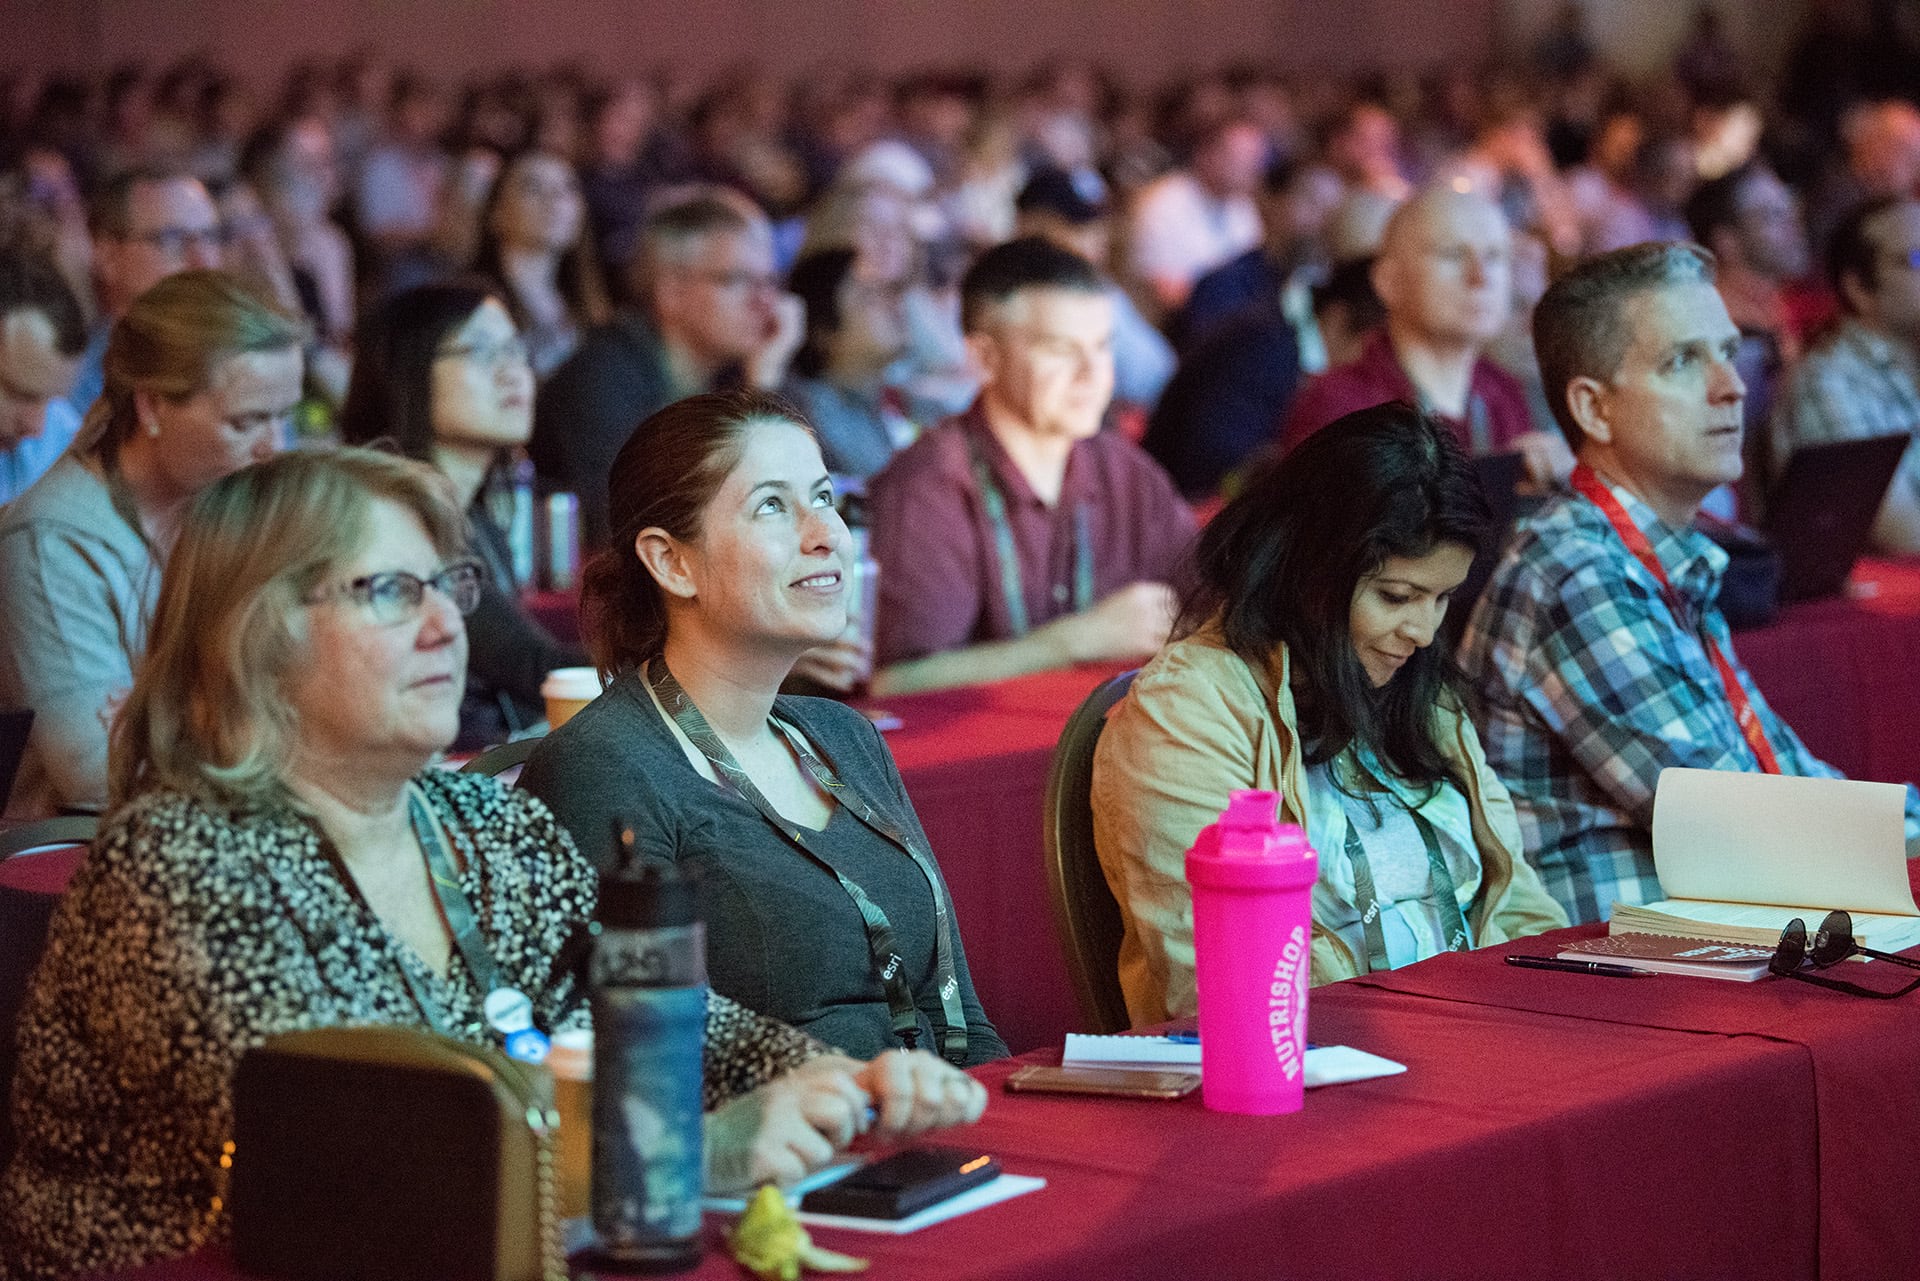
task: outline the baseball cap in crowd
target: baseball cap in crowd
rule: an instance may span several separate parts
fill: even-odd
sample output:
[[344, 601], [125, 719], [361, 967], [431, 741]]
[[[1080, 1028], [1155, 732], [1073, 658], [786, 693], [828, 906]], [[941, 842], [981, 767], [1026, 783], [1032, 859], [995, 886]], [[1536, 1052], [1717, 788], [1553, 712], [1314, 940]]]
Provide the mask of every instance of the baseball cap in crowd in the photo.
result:
[[1019, 212], [1052, 214], [1073, 225], [1081, 225], [1106, 217], [1108, 210], [1108, 193], [1106, 184], [1096, 170], [1084, 167], [1071, 170], [1044, 168], [1036, 171], [1017, 195], [1015, 206]]

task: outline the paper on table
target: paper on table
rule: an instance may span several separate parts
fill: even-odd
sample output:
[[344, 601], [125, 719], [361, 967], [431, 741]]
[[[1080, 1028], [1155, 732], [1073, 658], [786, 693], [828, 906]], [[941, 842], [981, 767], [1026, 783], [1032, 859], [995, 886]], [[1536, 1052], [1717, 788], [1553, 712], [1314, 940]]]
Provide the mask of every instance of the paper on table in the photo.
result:
[[[1161, 1036], [1099, 1035], [1067, 1034], [1062, 1066], [1161, 1070], [1184, 1067], [1200, 1068], [1200, 1045], [1195, 1042], [1177, 1042]], [[1305, 1084], [1307, 1089], [1397, 1074], [1406, 1071], [1405, 1065], [1352, 1047], [1340, 1046], [1310, 1046], [1305, 1055]]]
[[1904, 788], [1893, 784], [1722, 771], [1670, 768], [1662, 771], [1657, 785], [1652, 833], [1653, 860], [1663, 888], [1670, 898], [1797, 907], [1812, 904], [1861, 912], [1920, 917], [1908, 879], [1904, 853]]
[[[796, 1216], [803, 1225], [885, 1234], [903, 1235], [1045, 1187], [1044, 1178], [1003, 1173], [993, 1180], [898, 1220], [879, 1219], [825, 1214], [796, 1210]], [[789, 1204], [795, 1206], [806, 1192], [828, 1185], [859, 1167], [857, 1162], [829, 1166], [784, 1192]], [[706, 1197], [701, 1203], [704, 1210], [735, 1215], [745, 1213], [745, 1198]]]

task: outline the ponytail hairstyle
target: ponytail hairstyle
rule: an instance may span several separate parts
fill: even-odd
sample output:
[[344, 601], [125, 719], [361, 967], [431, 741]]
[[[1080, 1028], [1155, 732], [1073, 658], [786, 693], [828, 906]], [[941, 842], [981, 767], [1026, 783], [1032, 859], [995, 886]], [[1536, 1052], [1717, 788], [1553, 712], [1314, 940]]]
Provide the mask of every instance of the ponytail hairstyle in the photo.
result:
[[790, 423], [813, 434], [805, 416], [785, 399], [762, 391], [745, 389], [697, 395], [672, 403], [641, 422], [614, 459], [608, 481], [610, 545], [587, 564], [582, 581], [583, 634], [596, 667], [606, 680], [636, 669], [662, 652], [667, 634], [666, 596], [637, 555], [636, 544], [640, 532], [655, 526], [682, 542], [699, 538], [703, 512], [743, 456], [747, 436], [755, 425], [766, 422]]

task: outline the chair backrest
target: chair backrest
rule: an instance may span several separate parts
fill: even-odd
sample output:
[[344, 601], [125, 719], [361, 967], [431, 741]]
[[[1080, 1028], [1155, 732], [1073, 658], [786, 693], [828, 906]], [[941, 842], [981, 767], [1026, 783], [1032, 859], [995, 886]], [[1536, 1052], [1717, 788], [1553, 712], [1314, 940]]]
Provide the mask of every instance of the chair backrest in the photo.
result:
[[1044, 831], [1047, 872], [1056, 931], [1064, 950], [1087, 1032], [1108, 1034], [1126, 1030], [1131, 1025], [1116, 969], [1123, 929], [1121, 914], [1096, 854], [1090, 797], [1094, 752], [1108, 713], [1125, 695], [1137, 672], [1130, 671], [1105, 681], [1085, 699], [1063, 727], [1052, 761], [1045, 802]]
[[542, 740], [542, 736], [537, 735], [514, 740], [489, 748], [462, 765], [460, 772], [470, 772], [496, 776], [524, 765], [534, 750]]
[[16, 1052], [15, 1027], [30, 979], [43, 950], [51, 915], [96, 832], [98, 820], [90, 816], [49, 819], [0, 831], [0, 1168], [9, 1160], [13, 1144], [8, 1105]]
[[4, 810], [26, 749], [34, 716], [32, 710], [0, 711], [0, 813]]

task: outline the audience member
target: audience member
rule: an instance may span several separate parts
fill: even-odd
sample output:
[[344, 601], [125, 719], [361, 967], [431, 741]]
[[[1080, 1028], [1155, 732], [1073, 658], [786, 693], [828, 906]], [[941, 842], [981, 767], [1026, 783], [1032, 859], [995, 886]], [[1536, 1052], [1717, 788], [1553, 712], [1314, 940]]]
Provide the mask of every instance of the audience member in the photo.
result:
[[578, 178], [565, 158], [545, 151], [528, 151], [506, 160], [482, 210], [475, 270], [491, 282], [519, 328], [537, 379], [547, 376], [574, 352], [584, 331], [611, 318], [608, 297], [587, 227]]
[[1332, 268], [1325, 281], [1312, 289], [1312, 302], [1315, 321], [1331, 366], [1345, 365], [1359, 359], [1364, 350], [1368, 336], [1385, 323], [1386, 312], [1373, 285], [1372, 258], [1361, 258], [1343, 262]]
[[1130, 273], [1166, 314], [1181, 308], [1198, 277], [1258, 245], [1262, 235], [1259, 211], [1252, 200], [1268, 161], [1266, 139], [1257, 126], [1245, 120], [1227, 120], [1211, 128], [1197, 142], [1189, 165], [1163, 175], [1134, 196], [1128, 235]]
[[1282, 439], [1289, 449], [1332, 420], [1356, 409], [1396, 400], [1412, 403], [1446, 421], [1474, 455], [1520, 449], [1535, 480], [1547, 482], [1564, 476], [1572, 463], [1561, 440], [1533, 427], [1522, 385], [1482, 354], [1508, 323], [1512, 301], [1511, 234], [1499, 209], [1483, 195], [1439, 187], [1425, 189], [1394, 212], [1371, 277], [1386, 311], [1386, 323], [1369, 336], [1360, 358], [1309, 381], [1295, 400]]
[[1715, 285], [1712, 257], [1693, 245], [1650, 244], [1597, 257], [1555, 283], [1535, 310], [1536, 346], [1553, 407], [1579, 459], [1571, 494], [1558, 495], [1522, 522], [1471, 618], [1460, 659], [1480, 695], [1488, 760], [1513, 793], [1528, 857], [1575, 922], [1605, 917], [1615, 902], [1644, 903], [1661, 897], [1649, 845], [1654, 796], [1660, 770], [1672, 766], [1831, 776], [1772, 709], [1740, 664], [1716, 599], [1728, 555], [1692, 523], [1707, 494], [1742, 475], [1741, 380], [1735, 368], [1740, 336]]
[[1766, 164], [1756, 161], [1703, 184], [1694, 192], [1685, 209], [1694, 240], [1715, 254], [1717, 285], [1731, 318], [1743, 334], [1764, 338], [1776, 348], [1781, 364], [1789, 367], [1797, 361], [1804, 336], [1788, 303], [1786, 288], [1807, 274], [1811, 265], [1808, 242], [1793, 195]]
[[[521, 992], [544, 1029], [584, 1022], [584, 984], [561, 959], [587, 928], [595, 902], [594, 871], [538, 800], [486, 778], [430, 768], [457, 730], [464, 639], [460, 615], [478, 596], [459, 513], [424, 467], [380, 453], [352, 450], [294, 453], [219, 482], [191, 508], [159, 596], [151, 653], [118, 726], [113, 761], [114, 814], [61, 903], [22, 1015], [22, 1052], [14, 1097], [22, 1131], [0, 1195], [0, 1230], [12, 1276], [34, 1278], [123, 1269], [190, 1252], [230, 1231], [223, 1204], [233, 1122], [232, 1076], [244, 1052], [276, 1034], [341, 1024], [400, 1024], [499, 1048], [487, 996], [503, 986]], [[978, 1117], [982, 1087], [927, 1055], [894, 1055], [863, 1065], [716, 995], [705, 1024], [706, 1165], [716, 1186], [794, 1180], [864, 1130], [898, 1134]], [[479, 925], [470, 936], [449, 928], [455, 902]]]
[[1193, 528], [1191, 515], [1162, 470], [1122, 436], [1099, 429], [1112, 394], [1112, 307], [1105, 282], [1088, 261], [1041, 238], [1026, 238], [989, 250], [963, 280], [963, 322], [984, 386], [972, 408], [930, 430], [872, 480], [874, 549], [881, 568], [875, 690], [905, 691], [993, 680], [1082, 661], [1145, 655], [1164, 640], [1173, 605], [1169, 576]]
[[788, 288], [805, 306], [807, 334], [793, 361], [792, 395], [815, 430], [830, 474], [863, 482], [917, 435], [920, 423], [928, 420], [915, 412], [904, 392], [888, 378], [907, 346], [903, 280], [862, 277], [853, 249], [832, 249], [803, 256], [788, 278]]
[[1844, 313], [1841, 323], [1807, 353], [1774, 411], [1772, 449], [1775, 466], [1783, 466], [1797, 447], [1828, 441], [1894, 434], [1916, 435], [1881, 505], [1873, 530], [1874, 545], [1892, 553], [1920, 554], [1920, 200], [1889, 198], [1871, 202], [1841, 222], [1830, 245], [1830, 276]]
[[389, 441], [405, 455], [431, 464], [452, 480], [453, 493], [468, 521], [471, 548], [481, 570], [477, 603], [467, 623], [467, 664], [456, 749], [470, 750], [498, 743], [530, 730], [545, 718], [540, 687], [549, 670], [586, 664], [584, 651], [559, 642], [519, 606], [507, 537], [488, 500], [497, 494], [500, 468], [507, 454], [527, 442], [532, 416], [533, 378], [525, 346], [502, 302], [475, 284], [425, 285], [393, 297], [366, 318], [356, 338], [354, 376], [338, 423], [342, 439], [352, 445]]
[[542, 476], [556, 487], [578, 494], [584, 539], [590, 547], [603, 546], [609, 534], [607, 485], [613, 459], [638, 423], [671, 401], [737, 382], [770, 389], [784, 382], [788, 360], [805, 334], [800, 303], [779, 291], [768, 224], [744, 199], [716, 189], [694, 189], [662, 204], [649, 216], [631, 267], [635, 304], [586, 336], [579, 350], [540, 387], [529, 452]]
[[922, 1043], [955, 1064], [977, 1064], [1007, 1052], [975, 997], [949, 895], [884, 741], [865, 716], [829, 700], [777, 695], [801, 653], [844, 634], [849, 536], [835, 509], [829, 477], [812, 434], [785, 402], [760, 392], [739, 391], [689, 397], [639, 425], [615, 461], [611, 485], [616, 538], [589, 566], [582, 601], [595, 662], [611, 683], [604, 694], [547, 737], [527, 764], [520, 786], [546, 802], [593, 862], [609, 867], [620, 856], [615, 833], [629, 828], [639, 859], [702, 872], [709, 975], [714, 990], [860, 1056]]
[[139, 298], [115, 324], [105, 358], [105, 389], [86, 419], [74, 448], [0, 513], [0, 706], [32, 709], [36, 719], [8, 806], [8, 817], [43, 818], [64, 807], [98, 808], [106, 796], [107, 723], [132, 682], [133, 665], [143, 652], [158, 580], [188, 500], [218, 478], [273, 452], [300, 393], [302, 328], [298, 321], [220, 273], [196, 271], [168, 277]]
[[0, 250], [0, 505], [14, 500], [53, 465], [78, 433], [80, 421], [65, 398], [71, 387], [86, 340], [86, 329], [80, 306], [58, 269], [44, 257], [23, 249]]
[[[1016, 200], [1015, 236], [1039, 235], [1106, 271], [1111, 260], [1111, 231], [1105, 183], [1093, 169], [1046, 169], [1035, 173], [1020, 190]], [[1166, 337], [1142, 314], [1129, 293], [1115, 282], [1107, 287], [1114, 306], [1113, 356], [1115, 372], [1114, 398], [1118, 405], [1146, 414], [1156, 405], [1175, 369], [1175, 354]]]
[[96, 320], [68, 401], [83, 418], [103, 391], [103, 363], [112, 325], [136, 299], [161, 280], [180, 271], [218, 268], [223, 265], [225, 235], [214, 200], [197, 178], [143, 169], [127, 172], [109, 182], [95, 199], [90, 214], [97, 295]]
[[1289, 314], [1287, 292], [1277, 286], [1238, 315], [1218, 325], [1204, 342], [1187, 350], [1152, 417], [1140, 444], [1166, 470], [1185, 498], [1199, 503], [1215, 495], [1242, 464], [1270, 445], [1292, 402], [1303, 376], [1300, 334]]
[[325, 124], [316, 117], [305, 117], [263, 130], [250, 140], [241, 157], [241, 174], [252, 183], [273, 226], [292, 272], [302, 306], [321, 348], [338, 349], [346, 343], [354, 324], [355, 261], [350, 240], [330, 216], [340, 184], [333, 140]]
[[1135, 1025], [1191, 1015], [1195, 1008], [1191, 895], [1183, 855], [1239, 788], [1278, 792], [1280, 819], [1300, 825], [1321, 857], [1314, 895], [1310, 978], [1316, 984], [1554, 928], [1566, 921], [1525, 859], [1507, 790], [1487, 763], [1446, 655], [1432, 647], [1449, 602], [1490, 533], [1490, 515], [1472, 466], [1448, 428], [1398, 404], [1363, 410], [1337, 422], [1261, 473], [1206, 526], [1193, 557], [1193, 587], [1172, 642], [1143, 669], [1102, 733], [1095, 758], [1092, 799], [1097, 850], [1125, 922], [1118, 972]]
[[1173, 327], [1183, 352], [1198, 348], [1221, 327], [1252, 309], [1278, 304], [1299, 336], [1298, 364], [1305, 373], [1320, 373], [1328, 364], [1312, 320], [1311, 288], [1326, 272], [1324, 233], [1343, 196], [1341, 186], [1332, 171], [1320, 166], [1277, 163], [1268, 167], [1260, 209], [1265, 231], [1264, 243], [1200, 277]]
[[354, 195], [358, 226], [383, 264], [426, 247], [438, 225], [450, 175], [450, 159], [436, 141], [447, 121], [446, 100], [432, 84], [412, 74], [396, 77], [389, 91], [382, 139], [367, 152]]

